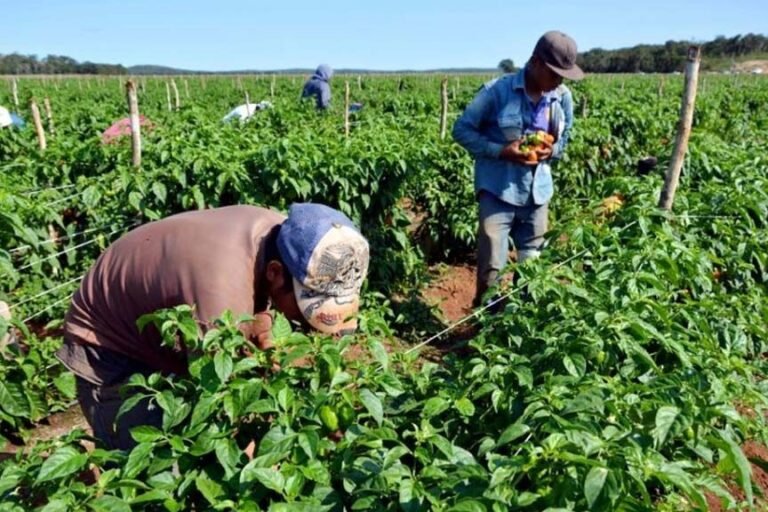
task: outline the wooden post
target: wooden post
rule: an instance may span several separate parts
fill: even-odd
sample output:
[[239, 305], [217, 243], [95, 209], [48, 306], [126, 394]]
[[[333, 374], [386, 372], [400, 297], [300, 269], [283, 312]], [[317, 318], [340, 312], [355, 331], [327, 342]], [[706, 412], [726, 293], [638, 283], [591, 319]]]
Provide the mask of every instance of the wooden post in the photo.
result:
[[357, 79], [358, 90], [362, 90], [362, 78], [360, 74], [359, 76], [358, 74]]
[[441, 85], [441, 106], [440, 129], [440, 138], [444, 139], [446, 135], [447, 127], [448, 99], [448, 95], [447, 88], [448, 78], [443, 78]]
[[166, 86], [166, 90], [167, 100], [168, 111], [172, 111], [171, 97], [170, 92], [170, 86], [168, 82], [165, 83]]
[[[12, 317], [9, 305], [5, 301], [0, 301], [0, 318], [1, 318], [8, 322], [12, 319]], [[10, 327], [8, 331], [0, 339], [0, 348], [7, 346], [12, 340], [12, 333]]]
[[140, 122], [135, 82], [129, 79], [126, 83], [126, 91], [130, 117], [130, 123], [132, 142], [132, 162], [134, 167], [138, 168], [141, 164], [141, 143]]
[[183, 80], [185, 92], [185, 97], [187, 100], [190, 99], [189, 87], [188, 82], [186, 79]]
[[275, 86], [276, 78], [274, 74], [273, 74], [271, 78], [270, 91], [270, 98], [273, 99], [274, 99], [275, 90]]
[[664, 90], [665, 80], [664, 76], [662, 76], [659, 83], [658, 92], [658, 96], [660, 99], [663, 95]]
[[348, 79], [345, 83], [345, 98], [344, 117], [344, 121], [345, 137], [349, 137], [350, 129], [349, 117], [350, 99], [350, 92], [349, 83]]
[[586, 118], [588, 114], [588, 98], [587, 96], [583, 96], [581, 106], [581, 116], [582, 118]]
[[249, 118], [251, 114], [250, 109], [250, 101], [249, 94], [247, 90], [244, 90], [245, 101], [246, 107], [246, 114]]
[[32, 99], [30, 105], [32, 113], [33, 119], [34, 124], [38, 139], [40, 151], [45, 151], [47, 146], [46, 141], [45, 134], [42, 123], [39, 109], [34, 99]]
[[678, 129], [672, 159], [666, 173], [664, 185], [659, 200], [659, 207], [666, 210], [670, 210], [672, 206], [687, 148], [692, 125], [697, 88], [701, 51], [700, 46], [691, 46], [688, 50], [688, 54], [685, 72], [685, 85]]
[[175, 103], [175, 110], [179, 110], [180, 106], [180, 102], [178, 89], [174, 79], [171, 79], [171, 87], [174, 93]]
[[18, 88], [16, 78], [13, 78], [12, 83], [12, 92], [14, 104], [16, 108], [17, 111], [19, 107], [18, 92]]
[[48, 97], [44, 97], [44, 107], [45, 107], [48, 124], [49, 133], [54, 134], [55, 132], [54, 123], [51, 105]]

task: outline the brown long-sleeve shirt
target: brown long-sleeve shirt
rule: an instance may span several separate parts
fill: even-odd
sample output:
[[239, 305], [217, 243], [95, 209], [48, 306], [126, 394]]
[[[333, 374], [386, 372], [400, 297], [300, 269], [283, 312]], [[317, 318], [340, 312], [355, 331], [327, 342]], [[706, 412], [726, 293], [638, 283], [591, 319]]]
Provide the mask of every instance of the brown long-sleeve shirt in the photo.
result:
[[265, 265], [263, 258], [265, 238], [270, 231], [285, 220], [285, 216], [264, 208], [240, 205], [178, 214], [140, 227], [124, 235], [106, 250], [87, 273], [73, 299], [65, 320], [65, 346], [57, 354], [64, 364], [82, 378], [101, 384], [97, 373], [72, 346], [95, 346], [127, 357], [150, 369], [171, 373], [183, 373], [186, 369], [186, 354], [161, 345], [160, 335], [153, 327], [139, 332], [135, 322], [143, 315], [164, 308], [185, 304], [194, 305], [197, 319], [203, 324], [217, 317], [227, 309], [236, 315], [253, 314], [258, 306], [261, 268]]

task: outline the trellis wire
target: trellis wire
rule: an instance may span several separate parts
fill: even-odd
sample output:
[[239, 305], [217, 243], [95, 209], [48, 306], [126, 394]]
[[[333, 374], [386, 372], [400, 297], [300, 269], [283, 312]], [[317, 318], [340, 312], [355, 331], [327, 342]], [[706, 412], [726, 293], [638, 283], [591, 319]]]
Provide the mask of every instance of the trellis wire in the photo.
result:
[[[431, 343], [466, 322], [480, 315], [485, 311], [511, 296], [525, 287], [529, 283], [526, 282], [519, 285], [480, 308], [469, 315], [464, 317], [437, 333], [425, 340], [415, 345], [406, 351], [405, 354], [413, 352]], [[559, 263], [550, 267], [550, 271], [557, 270], [575, 259], [580, 257], [589, 252], [589, 249], [584, 249]], [[619, 229], [616, 233], [620, 233], [638, 223], [634, 221]]]

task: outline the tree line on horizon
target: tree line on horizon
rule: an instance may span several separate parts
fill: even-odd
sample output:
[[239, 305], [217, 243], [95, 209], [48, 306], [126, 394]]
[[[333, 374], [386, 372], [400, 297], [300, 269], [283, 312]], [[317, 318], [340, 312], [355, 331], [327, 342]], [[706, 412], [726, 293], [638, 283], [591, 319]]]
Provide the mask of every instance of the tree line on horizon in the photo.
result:
[[[668, 41], [662, 45], [637, 45], [633, 47], [611, 50], [596, 48], [580, 54], [578, 60], [579, 64], [585, 71], [595, 73], [633, 73], [637, 72], [658, 73], [666, 73], [684, 70], [688, 49], [693, 43], [685, 41]], [[762, 35], [749, 33], [732, 37], [718, 36], [714, 40], [701, 44], [702, 59], [701, 70], [714, 70], [722, 67], [722, 63], [713, 62], [714, 59], [742, 59], [747, 56], [768, 53], [768, 37]]]
[[[633, 47], [610, 50], [599, 48], [580, 53], [578, 62], [585, 71], [595, 73], [671, 72], [683, 70], [688, 48], [692, 43], [685, 41], [668, 41], [661, 45], [637, 45]], [[0, 54], [0, 74], [5, 75], [38, 74], [85, 74], [118, 75], [138, 72], [118, 64], [105, 64], [86, 61], [81, 63], [67, 56], [49, 55], [40, 59], [35, 55], [24, 55], [17, 53]], [[701, 66], [703, 70], [714, 69], [715, 64], [706, 59], [739, 59], [756, 54], [768, 53], [768, 37], [758, 34], [749, 33], [731, 37], [719, 36], [711, 41], [701, 44], [703, 57]], [[511, 59], [503, 59], [499, 64], [499, 68], [506, 72], [516, 69]]]

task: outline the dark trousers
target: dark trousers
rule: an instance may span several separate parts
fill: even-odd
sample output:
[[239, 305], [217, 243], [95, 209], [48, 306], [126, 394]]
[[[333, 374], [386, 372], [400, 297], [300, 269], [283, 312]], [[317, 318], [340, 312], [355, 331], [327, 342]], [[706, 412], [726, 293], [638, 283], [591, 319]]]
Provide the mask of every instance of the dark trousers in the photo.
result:
[[109, 385], [97, 385], [76, 376], [78, 402], [86, 419], [93, 431], [94, 436], [104, 444], [106, 448], [113, 449], [130, 450], [137, 444], [130, 435], [130, 429], [140, 425], [148, 425], [160, 427], [162, 423], [162, 409], [147, 398], [142, 400], [130, 410], [125, 412], [118, 418], [117, 414], [124, 402], [130, 395], [121, 396], [120, 389], [128, 380], [123, 381]]

